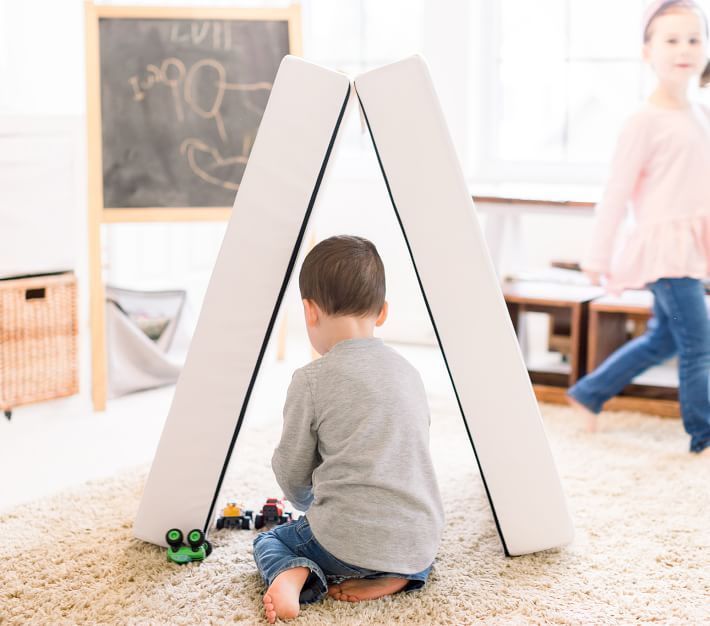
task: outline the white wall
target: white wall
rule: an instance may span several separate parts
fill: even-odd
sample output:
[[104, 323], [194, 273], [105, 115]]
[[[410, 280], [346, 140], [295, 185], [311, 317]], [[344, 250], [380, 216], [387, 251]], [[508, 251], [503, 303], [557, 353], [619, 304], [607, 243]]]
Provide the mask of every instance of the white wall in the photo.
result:
[[[87, 298], [84, 38], [83, 0], [0, 0], [0, 139], [0, 232], [26, 250], [37, 244], [45, 254], [47, 271], [72, 262], [80, 281], [83, 395], [88, 399], [88, 329]], [[391, 317], [382, 334], [391, 339], [429, 342], [433, 337], [403, 242], [367, 138], [361, 138], [357, 117], [348, 121], [344, 138], [347, 148], [333, 158], [332, 174], [320, 197], [313, 225], [317, 238], [344, 232], [366, 235], [379, 246], [387, 269]], [[420, 52], [428, 59], [457, 150], [467, 169], [476, 153], [471, 141], [477, 109], [475, 49], [484, 34], [479, 15], [481, 1], [451, 0], [444, 2], [424, 1], [420, 12], [402, 16], [408, 44], [400, 49], [385, 45], [390, 34], [383, 28], [381, 54]], [[187, 287], [191, 295], [191, 308], [195, 314], [224, 230], [224, 224], [106, 225], [104, 229], [106, 280], [121, 286], [141, 288]], [[535, 217], [523, 221], [528, 256], [539, 265], [556, 256], [574, 256], [582, 244], [584, 231], [573, 218]], [[309, 16], [316, 0], [304, 0], [304, 52], [325, 63], [334, 46], [323, 42], [323, 25], [312, 24]], [[12, 253], [12, 259], [0, 257], [0, 272], [42, 271], [31, 254]], [[301, 331], [299, 295], [292, 289], [288, 296], [289, 324], [297, 333]], [[23, 158], [35, 171], [36, 177], [11, 175]], [[288, 2], [266, 1], [249, 5], [282, 5]], [[32, 240], [22, 244], [30, 228]], [[197, 4], [180, 0], [169, 4]], [[234, 2], [209, 2], [232, 6]]]
[[83, 2], [79, 0], [34, 0], [30, 2], [11, 0], [1, 0], [0, 5], [0, 69], [3, 87], [0, 91], [0, 112], [15, 112], [23, 115], [42, 116], [75, 116], [85, 112], [83, 52], [84, 46], [83, 21]]

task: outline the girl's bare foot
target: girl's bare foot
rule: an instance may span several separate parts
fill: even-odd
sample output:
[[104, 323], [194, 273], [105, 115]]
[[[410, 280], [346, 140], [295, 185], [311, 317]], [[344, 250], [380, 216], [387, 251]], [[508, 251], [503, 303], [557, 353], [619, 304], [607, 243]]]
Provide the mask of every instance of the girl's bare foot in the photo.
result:
[[568, 404], [582, 414], [585, 419], [585, 430], [589, 433], [595, 433], [598, 429], [598, 416], [587, 408], [587, 407], [580, 403], [570, 396], [566, 396]]
[[327, 594], [337, 600], [351, 602], [357, 602], [365, 600], [373, 600], [384, 596], [393, 594], [403, 589], [408, 583], [407, 579], [388, 577], [373, 579], [349, 579], [339, 584], [330, 586]]
[[699, 453], [698, 452], [698, 456], [705, 457], [710, 457], [710, 446], [708, 447], [707, 447]]
[[267, 620], [271, 624], [275, 623], [277, 617], [286, 620], [297, 617], [299, 613], [299, 595], [309, 574], [309, 569], [305, 567], [297, 567], [283, 571], [275, 578], [263, 597], [264, 608]]

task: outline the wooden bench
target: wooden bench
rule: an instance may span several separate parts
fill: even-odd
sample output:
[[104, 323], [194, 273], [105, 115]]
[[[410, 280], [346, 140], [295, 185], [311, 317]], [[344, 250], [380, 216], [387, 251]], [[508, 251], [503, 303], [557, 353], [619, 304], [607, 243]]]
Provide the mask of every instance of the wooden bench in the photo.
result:
[[[610, 355], [627, 342], [645, 332], [647, 323], [652, 316], [653, 294], [647, 290], [627, 290], [620, 296], [606, 295], [596, 299], [590, 304], [587, 371], [591, 372], [597, 367]], [[664, 384], [647, 384], [637, 381], [626, 386], [619, 395], [609, 400], [604, 406], [604, 410], [627, 410], [644, 412], [667, 417], [680, 417], [680, 409], [678, 400], [677, 378], [675, 374]]]
[[[550, 316], [548, 350], [560, 352], [568, 361], [569, 366], [566, 372], [538, 370], [532, 367], [527, 368], [538, 400], [556, 403], [566, 403], [566, 389], [582, 376], [598, 367], [606, 358], [627, 342], [645, 332], [648, 320], [652, 317], [653, 295], [649, 290], [629, 290], [618, 296], [605, 295], [601, 288], [532, 281], [517, 281], [503, 284], [503, 293], [526, 359], [523, 315], [528, 312], [546, 313]], [[667, 376], [642, 377], [626, 387], [621, 394], [609, 400], [604, 406], [604, 410], [630, 410], [671, 417], [680, 417], [676, 370], [672, 367], [666, 367]], [[705, 298], [710, 312], [710, 295]]]
[[[647, 322], [652, 317], [653, 295], [649, 290], [629, 290], [618, 296], [606, 295], [596, 299], [590, 305], [587, 371], [592, 371], [597, 367], [611, 354], [627, 342], [645, 332]], [[663, 381], [647, 382], [637, 379], [623, 390], [620, 395], [608, 401], [604, 406], [604, 410], [633, 410], [671, 417], [680, 417], [680, 408], [678, 398], [677, 369], [673, 367]], [[705, 298], [710, 311], [710, 297]]]
[[[516, 281], [503, 284], [504, 296], [527, 362], [526, 341], [522, 319], [525, 312], [547, 313], [550, 317], [548, 341], [548, 351], [560, 353], [569, 366], [566, 372], [539, 370], [529, 366], [528, 370], [538, 399], [543, 402], [566, 403], [565, 390], [582, 376], [598, 367], [607, 357], [627, 342], [645, 332], [647, 323], [652, 316], [653, 296], [649, 290], [627, 290], [620, 296], [607, 295], [599, 288], [540, 281]], [[676, 369], [671, 366], [655, 369], [655, 374], [640, 377], [604, 405], [604, 410], [631, 410], [672, 417], [680, 417]], [[710, 294], [705, 299], [710, 312]]]
[[551, 350], [560, 352], [561, 359], [566, 359], [568, 366], [564, 372], [541, 370], [529, 366], [528, 370], [538, 398], [545, 401], [564, 402], [566, 389], [585, 373], [586, 367], [587, 324], [588, 306], [591, 301], [603, 293], [602, 288], [533, 281], [518, 281], [503, 284], [503, 292], [507, 306], [526, 358], [523, 317], [525, 313], [543, 313], [550, 316], [550, 333], [548, 346]]
[[[653, 297], [652, 292], [645, 290], [629, 290], [618, 296], [606, 295], [593, 301], [590, 306], [589, 330], [587, 371], [591, 371], [601, 364], [608, 356], [625, 343], [645, 332], [648, 320], [652, 317]], [[663, 416], [680, 417], [680, 407], [678, 401], [677, 370], [674, 365], [670, 376], [659, 382], [636, 380], [625, 388], [620, 395], [607, 402], [603, 408], [611, 410], [635, 410]], [[706, 296], [706, 304], [710, 312], [710, 296]]]

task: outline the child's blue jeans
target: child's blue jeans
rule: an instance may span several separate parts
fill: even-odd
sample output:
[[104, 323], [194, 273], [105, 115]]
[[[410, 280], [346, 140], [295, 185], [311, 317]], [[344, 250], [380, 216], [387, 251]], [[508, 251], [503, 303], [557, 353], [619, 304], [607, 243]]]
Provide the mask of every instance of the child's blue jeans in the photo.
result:
[[410, 581], [403, 591], [413, 591], [423, 586], [431, 570], [431, 566], [416, 574], [404, 574], [379, 572], [355, 566], [342, 562], [327, 551], [318, 543], [312, 532], [305, 515], [298, 520], [278, 526], [273, 529], [258, 535], [253, 542], [254, 558], [259, 571], [268, 588], [279, 573], [299, 566], [310, 568], [310, 573], [302, 589], [299, 600], [302, 605], [319, 601], [327, 591], [329, 582], [338, 582], [350, 578], [364, 578], [371, 579], [385, 577], [403, 578]]
[[679, 398], [684, 427], [691, 437], [690, 448], [691, 452], [700, 452], [710, 445], [710, 396], [709, 385], [710, 363], [710, 321], [705, 302], [703, 285], [699, 280], [688, 278], [663, 278], [649, 285], [654, 295], [653, 317], [649, 322], [646, 333], [628, 343], [615, 352], [595, 370], [581, 379], [567, 391], [569, 395], [595, 413], [600, 411], [605, 401], [617, 394], [638, 375], [650, 367], [661, 363], [677, 354], [679, 358]]

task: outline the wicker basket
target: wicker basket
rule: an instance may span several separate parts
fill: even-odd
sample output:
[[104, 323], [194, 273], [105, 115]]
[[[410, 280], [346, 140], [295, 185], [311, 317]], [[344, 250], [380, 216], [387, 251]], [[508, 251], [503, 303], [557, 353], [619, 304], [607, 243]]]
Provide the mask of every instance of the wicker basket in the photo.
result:
[[9, 417], [11, 408], [25, 404], [72, 395], [78, 392], [76, 279], [73, 273], [0, 280], [0, 408]]

